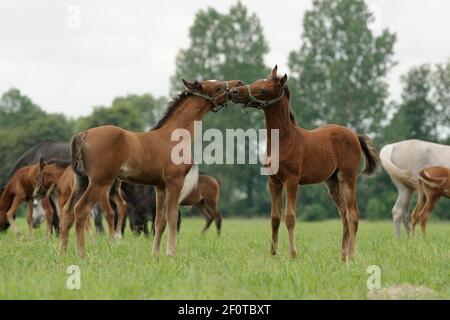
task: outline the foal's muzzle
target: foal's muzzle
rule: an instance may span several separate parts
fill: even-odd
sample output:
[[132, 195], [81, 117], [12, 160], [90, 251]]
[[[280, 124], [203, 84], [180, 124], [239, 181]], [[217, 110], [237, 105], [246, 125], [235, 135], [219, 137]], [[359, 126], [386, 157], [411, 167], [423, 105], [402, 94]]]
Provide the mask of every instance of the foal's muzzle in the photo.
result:
[[234, 98], [238, 96], [239, 96], [239, 90], [235, 88], [231, 88], [233, 89], [230, 89], [229, 93], [230, 97]]

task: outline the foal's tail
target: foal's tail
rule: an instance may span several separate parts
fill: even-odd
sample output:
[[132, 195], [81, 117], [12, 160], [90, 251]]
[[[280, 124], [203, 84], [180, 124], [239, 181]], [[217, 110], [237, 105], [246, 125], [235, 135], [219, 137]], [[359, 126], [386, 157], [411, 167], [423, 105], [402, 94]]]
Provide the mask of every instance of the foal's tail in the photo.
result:
[[70, 143], [71, 147], [70, 154], [72, 168], [75, 174], [79, 176], [83, 176], [87, 175], [86, 169], [84, 163], [84, 157], [83, 153], [84, 149], [84, 139], [87, 133], [87, 131], [83, 132], [85, 133], [75, 135], [72, 139]]
[[75, 174], [74, 176], [73, 187], [72, 193], [67, 204], [69, 206], [68, 209], [73, 207], [73, 206], [88, 187], [89, 181], [87, 174], [86, 168], [84, 162], [84, 140], [87, 134], [87, 130], [82, 133], [78, 134], [73, 137], [70, 143], [71, 148], [70, 151], [71, 165], [73, 170]]
[[434, 177], [429, 174], [426, 169], [424, 170], [422, 170], [419, 174], [419, 180], [423, 183], [427, 185], [432, 188], [439, 188], [443, 186], [447, 179], [447, 177], [442, 178], [438, 177]]
[[364, 175], [372, 175], [376, 171], [379, 166], [380, 162], [375, 146], [369, 137], [365, 135], [358, 135], [358, 139], [365, 157], [365, 168], [363, 172]]

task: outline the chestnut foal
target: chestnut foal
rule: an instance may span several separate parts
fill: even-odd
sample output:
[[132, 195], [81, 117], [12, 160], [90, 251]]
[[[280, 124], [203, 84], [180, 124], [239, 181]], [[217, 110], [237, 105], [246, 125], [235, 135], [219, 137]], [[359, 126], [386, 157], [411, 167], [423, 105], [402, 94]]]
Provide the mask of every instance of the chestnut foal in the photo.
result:
[[[70, 216], [74, 213], [68, 212], [70, 205], [66, 206], [72, 193], [74, 184], [74, 174], [71, 166], [61, 169], [55, 161], [44, 162], [41, 160], [42, 163], [40, 168], [38, 181], [36, 184], [34, 191], [34, 197], [38, 199], [49, 192], [48, 191], [45, 186], [51, 185], [54, 186], [57, 198], [56, 204], [60, 217], [60, 221], [66, 220], [70, 220]], [[110, 238], [114, 238], [114, 211], [111, 206], [109, 199], [112, 198], [116, 205], [120, 202], [124, 202], [120, 188], [121, 183], [116, 181], [111, 193], [106, 195], [101, 199], [103, 208], [106, 212], [106, 218], [108, 223]], [[69, 230], [63, 234], [61, 232], [60, 245], [61, 252], [65, 252], [67, 249]], [[90, 221], [87, 218], [85, 228], [93, 239]], [[120, 231], [118, 227], [116, 234]], [[71, 225], [68, 226], [70, 229]]]
[[[7, 222], [10, 224], [15, 235], [19, 235], [19, 233], [14, 219], [16, 210], [20, 205], [21, 203], [26, 201], [28, 204], [28, 209], [26, 217], [30, 234], [32, 233], [33, 225], [33, 220], [32, 216], [33, 210], [33, 194], [34, 188], [38, 180], [40, 166], [42, 166], [42, 160], [41, 162], [33, 165], [23, 167], [16, 171], [7, 184], [0, 198], [0, 230], [5, 231], [7, 227]], [[45, 212], [47, 224], [47, 235], [52, 234], [53, 210], [46, 195], [41, 200], [41, 204]], [[47, 184], [44, 186], [48, 189], [51, 185]]]
[[221, 225], [222, 219], [218, 208], [220, 193], [220, 185], [219, 181], [215, 178], [206, 174], [201, 172], [199, 175], [198, 185], [196, 189], [185, 199], [179, 204], [182, 206], [190, 206], [194, 205], [201, 209], [204, 216], [206, 220], [206, 223], [202, 231], [204, 234], [208, 229], [214, 220], [216, 226], [217, 234], [220, 235], [221, 229]]
[[[73, 192], [76, 203], [74, 207], [75, 224], [77, 239], [77, 251], [80, 256], [85, 256], [84, 229], [84, 223], [91, 209], [104, 194], [108, 192], [116, 178], [133, 183], [156, 185], [156, 233], [153, 245], [152, 255], [159, 253], [161, 237], [165, 229], [167, 219], [169, 227], [169, 234], [166, 254], [172, 257], [175, 253], [178, 213], [178, 207], [183, 198], [190, 193], [197, 183], [199, 174], [189, 176], [185, 179], [191, 168], [191, 163], [176, 164], [172, 159], [172, 150], [179, 142], [173, 140], [172, 133], [188, 134], [193, 138], [194, 130], [194, 121], [200, 121], [210, 111], [216, 111], [228, 101], [228, 89], [243, 84], [236, 80], [226, 82], [222, 81], [188, 82], [183, 80], [186, 90], [170, 103], [165, 114], [152, 130], [148, 132], [133, 132], [114, 126], [103, 126], [87, 130], [73, 137], [71, 143], [71, 152], [72, 166], [76, 175], [76, 187]], [[61, 233], [65, 232], [68, 222], [63, 220]], [[119, 212], [125, 209], [119, 207]]]
[[[416, 223], [420, 220], [421, 224], [421, 228], [424, 235], [426, 234], [426, 228], [429, 217], [440, 197], [450, 198], [450, 169], [443, 167], [431, 167], [420, 171], [419, 176], [418, 199], [417, 204], [412, 213], [412, 235], [414, 235]], [[425, 204], [423, 200], [425, 194]]]
[[290, 98], [289, 91], [286, 85], [287, 75], [279, 78], [275, 67], [268, 79], [258, 80], [249, 85], [230, 89], [230, 97], [235, 102], [244, 104], [248, 107], [262, 109], [265, 115], [267, 134], [267, 154], [270, 158], [271, 129], [278, 129], [280, 142], [278, 160], [276, 154], [270, 161], [279, 160], [279, 172], [269, 174], [269, 185], [272, 201], [272, 241], [271, 252], [274, 256], [277, 252], [278, 232], [281, 219], [283, 189], [286, 188], [286, 198], [285, 221], [289, 236], [289, 251], [291, 257], [297, 257], [297, 252], [295, 240], [296, 202], [298, 186], [325, 182], [340, 214], [343, 226], [342, 253], [342, 259], [346, 261], [354, 257], [356, 236], [358, 225], [358, 210], [356, 200], [356, 183], [362, 151], [366, 159], [366, 167], [363, 174], [373, 174], [377, 167], [379, 162], [374, 146], [367, 136], [356, 134], [352, 131], [344, 127], [336, 125], [326, 125], [311, 131], [300, 128], [296, 123], [290, 108]]

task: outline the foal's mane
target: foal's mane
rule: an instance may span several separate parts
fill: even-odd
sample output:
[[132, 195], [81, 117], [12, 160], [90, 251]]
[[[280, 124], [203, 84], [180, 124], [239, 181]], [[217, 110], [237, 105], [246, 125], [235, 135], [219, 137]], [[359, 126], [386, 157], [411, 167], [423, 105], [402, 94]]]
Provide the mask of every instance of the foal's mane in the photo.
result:
[[290, 91], [287, 85], [285, 85], [283, 91], [284, 89], [284, 94], [288, 100], [288, 106], [290, 115], [290, 119], [293, 124], [296, 125], [297, 125], [297, 123], [294, 115], [291, 108], [290, 103]]
[[71, 163], [71, 161], [70, 160], [58, 159], [51, 159], [47, 161], [46, 160], [46, 165], [49, 165], [54, 164], [58, 167], [62, 169], [64, 169], [68, 167]]
[[184, 99], [190, 96], [192, 96], [192, 92], [185, 90], [173, 98], [168, 104], [166, 109], [164, 113], [160, 119], [150, 130], [150, 131], [158, 129], [160, 129], [172, 115], [179, 107]]

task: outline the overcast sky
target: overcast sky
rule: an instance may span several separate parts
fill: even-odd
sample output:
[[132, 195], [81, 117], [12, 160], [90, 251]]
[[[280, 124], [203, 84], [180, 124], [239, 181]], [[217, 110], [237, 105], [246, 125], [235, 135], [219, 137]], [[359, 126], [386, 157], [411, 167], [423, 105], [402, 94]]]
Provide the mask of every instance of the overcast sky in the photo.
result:
[[[169, 90], [169, 78], [174, 72], [176, 55], [179, 49], [189, 46], [188, 32], [198, 10], [211, 6], [225, 13], [236, 0], [145, 1], [131, 0], [124, 1], [54, 0], [0, 0], [0, 94], [12, 87], [18, 88], [48, 112], [62, 112], [72, 116], [85, 115], [96, 105], [109, 105], [114, 97], [131, 93], [141, 94], [149, 92], [156, 96], [167, 95]], [[392, 98], [397, 99], [400, 94], [399, 76], [412, 66], [424, 63], [445, 62], [450, 56], [450, 0], [369, 0], [369, 4], [377, 16], [377, 21], [373, 28], [387, 28], [397, 33], [396, 58], [399, 64], [391, 73], [389, 77]], [[281, 72], [287, 72], [287, 57], [289, 52], [300, 47], [303, 14], [311, 5], [311, 0], [278, 0], [274, 1], [242, 0], [245, 5], [259, 16], [271, 49], [265, 60], [269, 66], [278, 64]], [[76, 8], [80, 8], [81, 26], [77, 29], [77, 19], [71, 19]]]

